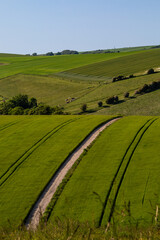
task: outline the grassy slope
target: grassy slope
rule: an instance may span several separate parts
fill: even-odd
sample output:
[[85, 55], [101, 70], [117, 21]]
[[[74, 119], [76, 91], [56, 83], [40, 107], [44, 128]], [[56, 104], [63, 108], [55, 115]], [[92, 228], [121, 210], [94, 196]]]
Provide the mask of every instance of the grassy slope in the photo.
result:
[[[80, 143], [89, 132], [99, 124], [110, 118], [103, 116], [98, 117], [87, 116], [83, 117], [75, 116], [40, 117], [17, 117], [22, 121], [17, 124], [3, 131], [3, 137], [1, 140], [1, 173], [4, 173], [8, 169], [5, 175], [0, 180], [0, 210], [1, 216], [0, 221], [0, 225], [6, 225], [8, 218], [12, 224], [18, 225], [25, 217], [31, 207], [46, 184], [60, 165], [71, 151]], [[64, 121], [67, 122], [58, 128], [53, 129]], [[48, 135], [44, 136], [49, 130], [53, 130]], [[71, 118], [72, 122], [68, 122]]]
[[[128, 146], [131, 142], [137, 132], [140, 128], [150, 117], [127, 117], [115, 123], [102, 133], [102, 134], [99, 138], [91, 148], [87, 154], [82, 160], [64, 189], [58, 201], [53, 210], [51, 217], [52, 222], [56, 216], [62, 218], [66, 217], [70, 219], [76, 219], [82, 221], [87, 221], [98, 224], [102, 211], [102, 202], [104, 203], [105, 199], [113, 178], [123, 156]], [[93, 193], [96, 191], [97, 195]], [[116, 133], [120, 132], [120, 134]]]
[[70, 81], [63, 80], [56, 77], [37, 76], [29, 75], [15, 75], [17, 76], [13, 76], [3, 79], [0, 80], [0, 91], [1, 95], [7, 98], [10, 98], [18, 94], [26, 94], [30, 97], [36, 97], [39, 102], [43, 102], [52, 105], [52, 106], [57, 105], [63, 105], [65, 104], [65, 100], [69, 97], [75, 97], [73, 98], [81, 97], [89, 92], [94, 89], [97, 85], [95, 84], [81, 83], [77, 83]]
[[2, 78], [21, 73], [26, 74], [31, 74], [46, 75], [55, 73], [68, 70], [77, 67], [84, 66], [84, 65], [102, 61], [132, 54], [134, 54], [134, 52], [130, 52], [132, 53], [120, 53], [104, 54], [100, 54], [74, 55], [54, 56], [50, 57], [44, 56], [39, 56], [33, 57], [33, 56], [11, 57], [1, 57], [0, 55], [0, 63], [6, 63], [9, 65], [1, 65], [0, 68], [0, 78]]
[[160, 90], [159, 90], [146, 94], [142, 95], [137, 97], [113, 106], [109, 108], [104, 108], [98, 112], [96, 112], [96, 114], [105, 115], [103, 114], [110, 115], [114, 114], [131, 115], [146, 115], [159, 116], [160, 114], [160, 105], [159, 101], [160, 97]]
[[[118, 95], [120, 100], [124, 100], [124, 93], [129, 91], [130, 95], [130, 96], [134, 95], [135, 90], [136, 90], [141, 87], [145, 84], [151, 83], [153, 81], [157, 81], [160, 77], [160, 73], [155, 74], [143, 76], [129, 79], [113, 83], [107, 84], [102, 84], [98, 86], [93, 91], [86, 94], [75, 101], [66, 106], [66, 110], [74, 112], [78, 112], [82, 103], [87, 103], [90, 110], [91, 109], [97, 109], [98, 111], [97, 105], [98, 101], [103, 101], [104, 105], [106, 105], [105, 102], [107, 98], [111, 96]], [[114, 109], [118, 110], [119, 109], [121, 110], [117, 114], [121, 113], [125, 115], [127, 112], [127, 109], [125, 108], [125, 104], [129, 105], [133, 112], [132, 115], [136, 113], [136, 109], [134, 112], [134, 108], [132, 109], [132, 104], [129, 103], [134, 102], [133, 98], [132, 100], [128, 101], [125, 103], [114, 106], [100, 110], [100, 112], [96, 112], [96, 114], [115, 114], [115, 113]], [[152, 94], [153, 95], [157, 93], [157, 91]], [[143, 102], [144, 106], [144, 110], [145, 108], [145, 104]], [[129, 112], [128, 112], [129, 115], [131, 113]], [[148, 95], [147, 93], [146, 98]], [[150, 108], [149, 106], [148, 111]]]
[[[0, 94], [7, 98], [10, 98], [15, 95], [21, 93], [36, 97], [39, 102], [43, 102], [52, 105], [60, 105], [64, 106], [66, 111], [73, 113], [79, 113], [81, 105], [84, 103], [88, 103], [89, 112], [100, 110], [97, 106], [97, 102], [101, 101], [105, 102], [106, 98], [113, 95], [118, 95], [121, 100], [123, 99], [123, 94], [128, 91], [133, 94], [134, 90], [142, 86], [146, 83], [159, 79], [160, 74], [155, 74], [151, 76], [145, 76], [114, 83], [111, 82], [108, 77], [100, 77], [102, 71], [110, 70], [121, 71], [123, 75], [132, 68], [134, 74], [139, 68], [142, 72], [146, 66], [154, 67], [159, 61], [159, 49], [147, 51], [130, 53], [96, 54], [69, 56], [62, 56], [46, 57], [42, 56], [34, 57], [30, 56], [10, 57], [0, 57], [0, 62], [5, 61], [11, 64], [7, 65], [0, 65], [0, 77], [11, 75], [18, 73], [26, 73], [27, 75], [21, 74], [16, 75], [0, 79], [0, 87], [1, 91]], [[155, 92], [149, 95], [153, 97], [152, 102], [156, 103], [154, 106], [148, 105], [148, 99], [149, 99], [148, 94], [144, 97], [142, 103], [139, 100], [140, 98], [130, 100], [118, 105], [103, 109], [97, 114], [117, 114], [121, 113], [126, 115], [129, 114], [141, 114], [141, 111], [139, 107], [141, 105], [143, 109], [142, 114], [147, 114], [146, 109], [149, 115], [156, 115], [159, 111], [158, 96], [158, 92]], [[60, 74], [58, 73], [57, 77], [39, 76], [41, 75], [62, 71], [79, 66], [94, 62], [100, 62], [93, 65], [91, 64], [83, 68], [89, 69], [87, 67], [94, 67], [94, 71], [97, 71], [98, 76], [84, 76], [77, 74], [72, 74], [72, 72]], [[73, 97], [77, 100], [69, 104], [65, 104], [65, 98]], [[107, 81], [110, 84], [102, 84]], [[98, 70], [99, 65], [103, 67]], [[135, 108], [131, 107], [134, 103]], [[147, 104], [150, 108], [146, 108]], [[154, 109], [156, 105], [158, 109]], [[35, 75], [28, 75], [32, 73]], [[34, 74], [40, 74], [38, 76]], [[102, 61], [107, 59], [107, 61]]]
[[118, 75], [122, 75], [126, 76], [127, 75], [144, 71], [151, 68], [152, 67], [159, 67], [160, 65], [160, 49], [149, 50], [143, 52], [139, 52], [133, 55], [123, 57], [106, 61], [101, 62], [78, 68], [72, 69], [67, 72], [72, 73], [81, 74], [85, 75], [102, 76], [113, 77]]

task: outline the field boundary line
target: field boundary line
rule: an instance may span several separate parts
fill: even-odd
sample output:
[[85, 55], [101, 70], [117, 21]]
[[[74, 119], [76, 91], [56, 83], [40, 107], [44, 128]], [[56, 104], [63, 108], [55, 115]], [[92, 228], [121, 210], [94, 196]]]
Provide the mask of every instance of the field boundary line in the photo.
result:
[[53, 175], [53, 176], [50, 180], [46, 186], [42, 191], [37, 200], [29, 212], [24, 221], [25, 224], [28, 229], [30, 228], [35, 229], [38, 225], [41, 217], [44, 213], [46, 209], [57, 189], [68, 172], [82, 154], [86, 148], [90, 146], [93, 141], [97, 138], [102, 131], [114, 122], [120, 119], [122, 117], [114, 117], [116, 118], [111, 118], [111, 119], [100, 124], [93, 129], [72, 151], [66, 158]]
[[108, 223], [110, 223], [114, 210], [115, 206], [119, 191], [121, 187], [124, 177], [126, 173], [131, 160], [137, 148], [143, 137], [146, 132], [150, 127], [158, 118], [154, 119], [153, 121], [152, 118], [150, 124], [145, 128], [140, 137], [138, 140], [138, 141], [132, 151], [129, 158], [123, 173], [122, 175], [116, 191], [115, 197], [113, 201], [110, 213], [108, 220]]
[[[66, 126], [68, 124], [79, 119], [79, 118], [75, 119], [72, 119], [65, 122], [59, 125], [50, 131], [46, 134], [34, 144], [18, 158], [1, 176], [0, 179], [1, 180], [2, 178], [6, 176], [6, 178], [0, 183], [0, 188], [18, 168], [19, 167], [23, 164], [26, 159], [38, 148], [58, 131], [62, 128]], [[6, 174], [10, 171], [12, 172], [7, 175], [7, 177]], [[11, 169], [15, 166], [15, 167], [12, 171]], [[24, 156], [24, 160], [23, 158]]]

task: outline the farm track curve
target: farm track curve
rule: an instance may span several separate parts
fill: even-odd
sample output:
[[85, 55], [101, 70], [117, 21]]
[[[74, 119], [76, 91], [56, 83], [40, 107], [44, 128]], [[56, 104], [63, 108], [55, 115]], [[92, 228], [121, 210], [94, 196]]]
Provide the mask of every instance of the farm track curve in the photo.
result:
[[40, 139], [35, 143], [27, 150], [11, 165], [10, 166], [0, 177], [0, 187], [7, 181], [18, 168], [19, 167], [24, 163], [31, 154], [45, 142], [54, 134], [61, 129], [66, 126], [66, 125], [79, 119], [79, 118], [75, 119], [72, 119], [65, 122], [61, 124], [54, 128], [46, 134]]
[[[132, 141], [128, 147], [122, 159], [114, 177], [112, 181], [104, 203], [103, 209], [101, 214], [98, 226], [100, 227], [102, 223], [106, 208], [108, 204], [111, 193], [112, 195], [113, 187], [118, 177], [120, 179], [118, 185], [116, 189], [114, 197], [111, 205], [111, 209], [108, 218], [107, 223], [109, 224], [113, 215], [116, 202], [118, 194], [120, 189], [125, 175], [127, 171], [129, 165], [134, 154], [134, 153], [136, 150], [145, 133], [149, 128], [157, 119], [158, 118], [153, 119], [152, 117], [151, 119], [147, 120], [145, 124], [139, 129]], [[133, 146], [133, 149], [129, 155], [128, 159], [125, 166], [123, 166], [122, 166], [127, 155], [129, 151]], [[120, 172], [120, 171], [122, 167], [124, 168], [124, 170], [121, 174]], [[118, 176], [120, 173], [121, 175], [122, 176]], [[140, 137], [139, 135], [140, 133]], [[134, 145], [135, 143], [135, 147]]]
[[25, 220], [25, 224], [27, 228], [36, 229], [39, 223], [41, 217], [44, 213], [55, 192], [67, 173], [72, 167], [73, 165], [81, 155], [86, 148], [91, 145], [91, 144], [98, 136], [103, 130], [119, 119], [121, 117], [117, 117], [108, 121], [107, 122], [102, 124], [96, 128], [81, 142], [79, 146], [74, 149], [72, 153], [68, 156], [59, 168], [43, 191], [42, 192], [39, 198], [35, 204], [32, 208]]

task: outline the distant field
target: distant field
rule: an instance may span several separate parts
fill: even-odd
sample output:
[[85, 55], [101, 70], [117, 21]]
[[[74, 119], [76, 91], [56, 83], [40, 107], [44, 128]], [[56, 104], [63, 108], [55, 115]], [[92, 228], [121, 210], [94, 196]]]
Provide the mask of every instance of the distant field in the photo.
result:
[[[119, 115], [121, 113], [125, 115], [130, 115], [128, 114], [134, 115], [136, 114], [137, 108], [135, 108], [131, 105], [135, 102], [139, 102], [139, 109], [141, 108], [143, 109], [139, 111], [138, 110], [137, 115], [141, 115], [142, 111], [148, 110], [148, 114], [146, 112], [142, 115], [149, 115], [156, 114], [151, 110], [153, 109], [157, 106], [158, 108], [158, 104], [159, 102], [157, 97], [156, 99], [156, 95], [157, 95], [159, 90], [151, 94], [137, 97], [136, 99], [124, 99], [124, 94], [125, 92], [129, 92], [131, 97], [134, 96], [135, 90], [141, 88], [144, 84], [148, 84], [152, 82], [152, 81], [156, 81], [160, 79], [160, 73], [155, 74], [142, 76], [121, 81], [119, 81], [114, 83], [110, 82], [109, 84], [101, 84], [95, 88], [92, 92], [87, 93], [83, 96], [79, 98], [65, 107], [66, 110], [73, 112], [78, 112], [80, 108], [80, 107], [83, 103], [87, 103], [88, 104], [88, 108], [91, 109], [99, 110], [98, 105], [98, 101], [103, 101], [104, 106], [106, 106], [105, 102], [107, 98], [116, 95], [118, 96], [120, 100], [125, 101], [124, 103], [121, 103], [113, 106], [111, 105], [106, 108], [104, 108], [95, 114], [99, 113], [104, 114], [115, 114], [116, 110]], [[150, 103], [148, 102], [147, 101], [145, 105], [145, 99], [149, 99], [149, 95], [150, 97]], [[139, 101], [143, 98], [144, 99], [141, 104]], [[154, 104], [151, 104], [151, 100], [153, 97], [153, 100]], [[128, 108], [129, 106], [130, 110]]]
[[151, 224], [154, 220], [156, 205], [160, 205], [159, 198], [159, 191], [160, 179], [159, 181], [160, 155], [158, 150], [159, 144], [159, 129], [160, 121], [150, 117], [127, 117], [118, 121], [112, 125], [102, 133], [95, 143], [83, 158], [70, 179], [67, 183], [58, 200], [51, 214], [50, 221], [54, 221], [58, 216], [62, 220], [67, 218], [84, 222], [89, 222], [95, 226], [107, 225], [108, 221], [113, 220], [113, 215], [116, 224], [121, 224], [128, 223], [135, 224], [138, 222], [143, 225]]
[[[146, 115], [157, 115], [159, 111], [159, 101], [157, 97], [158, 92], [157, 91], [149, 95], [134, 99], [124, 99], [124, 93], [129, 92], [132, 97], [135, 91], [136, 90], [146, 84], [160, 79], [160, 72], [152, 75], [144, 75], [146, 70], [153, 67], [159, 67], [160, 57], [160, 49], [150, 49], [152, 50], [101, 54], [88, 54], [70, 55], [46, 57], [47, 56], [15, 56], [4, 54], [0, 54], [0, 64], [5, 64], [0, 66], [0, 95], [4, 97], [7, 100], [18, 94], [26, 94], [30, 97], [36, 97], [38, 101], [48, 104], [52, 106], [59, 105], [64, 107], [64, 111], [74, 114], [80, 113], [82, 104], [86, 103], [88, 107], [88, 111], [87, 114], [91, 113], [102, 114], [114, 114], [135, 115], [139, 114]], [[136, 78], [126, 80], [112, 83], [112, 77], [120, 74], [123, 75], [133, 74], [137, 76]], [[107, 106], [105, 102], [107, 98], [112, 96], [117, 95], [122, 103], [112, 106]], [[153, 97], [154, 106], [148, 103], [148, 96]], [[105, 108], [99, 108], [97, 103], [101, 100], [103, 103]], [[74, 100], [67, 105], [65, 100], [69, 98], [74, 98]], [[139, 102], [140, 98], [144, 100], [140, 104]], [[132, 102], [135, 106], [135, 108], [132, 107]], [[1, 98], [0, 100], [2, 103], [3, 98]], [[140, 105], [142, 109], [142, 112], [139, 107]]]
[[98, 125], [113, 117], [101, 116], [94, 117], [92, 116], [49, 116], [51, 117], [43, 116], [1, 116], [0, 121], [0, 130], [1, 134], [0, 143], [0, 214], [0, 226], [7, 226], [9, 222], [13, 225], [19, 225], [26, 216], [39, 195], [61, 164], [73, 149]]
[[90, 54], [82, 55], [84, 54], [74, 55], [52, 56], [21, 56], [15, 57], [17, 56], [12, 56], [7, 57], [3, 55], [0, 55], [0, 63], [7, 63], [7, 65], [5, 66], [0, 66], [0, 79], [6, 77], [17, 74], [21, 73], [24, 74], [28, 74], [47, 75], [55, 73], [64, 71], [89, 64], [98, 62], [123, 56], [126, 56], [131, 54], [135, 54], [135, 52], [129, 52], [125, 53], [121, 53], [99, 54]]
[[18, 94], [26, 94], [30, 97], [36, 97], [38, 101], [38, 102], [42, 102], [53, 106], [58, 105], [62, 105], [62, 106], [66, 104], [65, 99], [69, 98], [78, 98], [83, 96], [90, 92], [97, 87], [97, 84], [91, 84], [83, 82], [76, 82], [68, 80], [57, 78], [59, 77], [51, 77], [32, 75], [23, 75], [19, 74], [14, 76], [9, 77], [0, 80], [0, 95], [4, 96], [6, 98], [10, 98]]
[[103, 61], [99, 63], [91, 64], [83, 67], [72, 69], [68, 72], [69, 74], [73, 73], [85, 75], [101, 76], [112, 77], [119, 75], [123, 75], [125, 76], [130, 74], [134, 74], [140, 72], [142, 72], [154, 67], [160, 67], [160, 49], [153, 49], [155, 50], [151, 50], [139, 52], [133, 55], [131, 55], [115, 59], [112, 59], [107, 61]]

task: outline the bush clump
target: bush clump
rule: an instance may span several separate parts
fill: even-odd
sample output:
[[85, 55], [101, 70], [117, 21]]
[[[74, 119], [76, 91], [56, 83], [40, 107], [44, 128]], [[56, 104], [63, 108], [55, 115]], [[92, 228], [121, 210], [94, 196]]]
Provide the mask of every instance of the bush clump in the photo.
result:
[[130, 77], [128, 78], [134, 78], [134, 75], [132, 74], [128, 76]]
[[122, 80], [129, 79], [127, 77], [120, 75], [118, 77], [114, 77], [112, 80], [112, 82], [121, 81]]
[[156, 82], [154, 81], [150, 84], [143, 84], [145, 85], [141, 88], [137, 90], [136, 90], [135, 94], [143, 94], [147, 93], [160, 89], [160, 80]]
[[82, 112], [86, 112], [87, 108], [87, 104], [83, 104], [81, 107]]
[[51, 106], [40, 103], [40, 104], [37, 103], [37, 99], [32, 97], [31, 100], [30, 98], [29, 100], [27, 95], [18, 94], [20, 95], [15, 96], [10, 100], [1, 104], [0, 105], [0, 115], [43, 115], [60, 114], [64, 114], [63, 109], [57, 106], [55, 107], [51, 107]]
[[129, 92], [125, 92], [127, 93], [124, 93], [124, 97], [127, 98], [129, 98]]
[[154, 69], [152, 68], [148, 70], [147, 73], [147, 74], [151, 74], [155, 73]]
[[103, 102], [101, 101], [99, 101], [98, 104], [99, 107], [102, 107], [103, 106]]
[[118, 96], [111, 96], [113, 97], [109, 97], [106, 101], [107, 104], [113, 104], [118, 103], [119, 99]]

